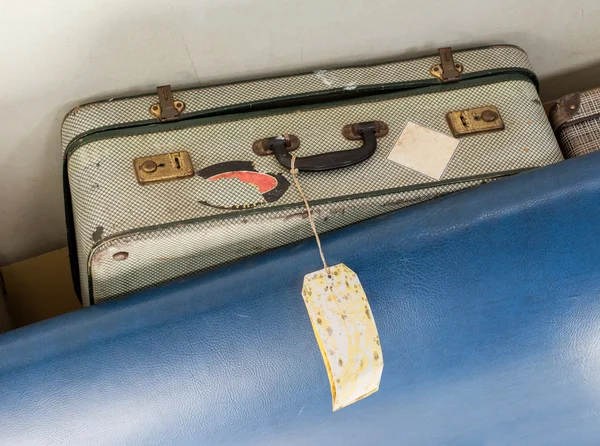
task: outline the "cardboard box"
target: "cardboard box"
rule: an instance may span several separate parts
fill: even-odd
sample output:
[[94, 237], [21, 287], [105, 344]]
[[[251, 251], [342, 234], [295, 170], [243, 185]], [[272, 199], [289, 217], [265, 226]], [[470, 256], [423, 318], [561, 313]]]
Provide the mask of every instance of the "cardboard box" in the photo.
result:
[[75, 293], [72, 282], [68, 258], [68, 250], [65, 248], [1, 268], [7, 290], [6, 303], [14, 326], [19, 327], [33, 323], [75, 310], [80, 309], [81, 305]]

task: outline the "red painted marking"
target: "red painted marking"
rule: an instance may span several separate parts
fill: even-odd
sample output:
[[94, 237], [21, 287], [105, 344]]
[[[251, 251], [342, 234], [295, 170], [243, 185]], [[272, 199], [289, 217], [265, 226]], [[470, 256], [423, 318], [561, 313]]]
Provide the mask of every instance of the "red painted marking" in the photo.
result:
[[233, 171], [231, 172], [227, 172], [213, 176], [207, 179], [210, 181], [215, 181], [226, 178], [236, 178], [245, 183], [256, 186], [261, 194], [263, 194], [275, 188], [278, 183], [277, 179], [269, 175], [260, 172], [244, 171]]

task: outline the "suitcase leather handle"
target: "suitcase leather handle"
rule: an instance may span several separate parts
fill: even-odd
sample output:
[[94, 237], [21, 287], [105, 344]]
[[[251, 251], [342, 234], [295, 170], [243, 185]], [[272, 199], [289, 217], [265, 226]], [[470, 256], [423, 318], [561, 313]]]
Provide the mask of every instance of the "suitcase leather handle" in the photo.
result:
[[[294, 166], [300, 171], [312, 172], [332, 170], [347, 167], [361, 162], [369, 158], [375, 151], [377, 147], [377, 137], [384, 136], [387, 134], [387, 126], [381, 122], [364, 122], [345, 127], [344, 132], [345, 136], [350, 139], [363, 139], [363, 145], [359, 148], [327, 153], [305, 157], [297, 157]], [[269, 138], [266, 142], [266, 149], [272, 152], [280, 163], [289, 169], [291, 168], [292, 155], [289, 153], [290, 138]], [[346, 135], [349, 132], [351, 136]]]

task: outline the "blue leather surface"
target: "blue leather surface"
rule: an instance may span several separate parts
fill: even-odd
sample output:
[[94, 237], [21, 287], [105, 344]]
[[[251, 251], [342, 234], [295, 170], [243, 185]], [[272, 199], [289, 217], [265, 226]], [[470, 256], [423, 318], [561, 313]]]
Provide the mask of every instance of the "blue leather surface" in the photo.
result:
[[212, 272], [14, 331], [0, 337], [0, 444], [128, 444], [437, 445], [598, 445], [600, 436], [600, 152], [441, 199], [323, 236], [324, 250], [331, 265], [343, 261], [360, 275], [378, 325], [386, 364], [379, 393], [333, 414], [328, 381], [300, 293], [303, 275], [321, 267], [313, 240]]

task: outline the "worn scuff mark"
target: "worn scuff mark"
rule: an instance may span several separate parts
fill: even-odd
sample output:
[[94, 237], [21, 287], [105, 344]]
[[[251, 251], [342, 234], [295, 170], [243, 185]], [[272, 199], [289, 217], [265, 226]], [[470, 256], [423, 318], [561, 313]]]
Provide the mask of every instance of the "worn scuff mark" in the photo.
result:
[[97, 266], [101, 264], [101, 263], [108, 255], [108, 253], [106, 249], [101, 249], [103, 250], [96, 251], [91, 258], [91, 262], [93, 266]]
[[308, 217], [308, 213], [305, 211], [301, 212], [300, 212], [288, 215], [282, 217], [278, 217], [275, 219], [282, 219], [285, 221], [298, 218], [305, 219]]
[[337, 206], [339, 207], [335, 207], [330, 211], [329, 215], [345, 214], [347, 207], [345, 206]]
[[396, 200], [387, 201], [381, 204], [382, 207], [396, 206], [401, 205], [408, 206], [416, 203], [414, 199], [405, 199], [401, 198]]
[[327, 74], [327, 70], [316, 70], [315, 72], [314, 70], [314, 75], [322, 82], [327, 86], [329, 87], [333, 86], [333, 84], [332, 80], [328, 79]]
[[353, 82], [348, 84], [343, 88], [346, 91], [350, 91], [356, 89], [357, 87], [357, 83]]
[[113, 255], [119, 252], [125, 252], [130, 253], [131, 249], [135, 249], [134, 245], [135, 245], [132, 241], [131, 237], [126, 237], [116, 246], [105, 246], [101, 247], [94, 251], [91, 255], [91, 263], [94, 267], [100, 265], [103, 261], [108, 260], [112, 261]]
[[292, 214], [282, 216], [278, 216], [271, 219], [275, 220], [280, 220], [287, 221], [292, 219], [301, 218], [307, 218], [308, 215], [306, 211], [302, 212], [300, 212]]
[[[312, 213], [315, 219], [319, 219], [324, 221], [328, 221], [329, 217], [332, 217], [336, 215], [345, 214], [347, 206], [340, 205], [326, 211], [319, 209], [312, 209]], [[287, 215], [273, 218], [275, 220], [279, 220], [288, 221], [294, 219], [307, 219], [308, 215], [307, 211], [303, 211]]]
[[92, 234], [92, 241], [95, 243], [101, 240], [103, 236], [104, 229], [103, 226], [98, 226]]

